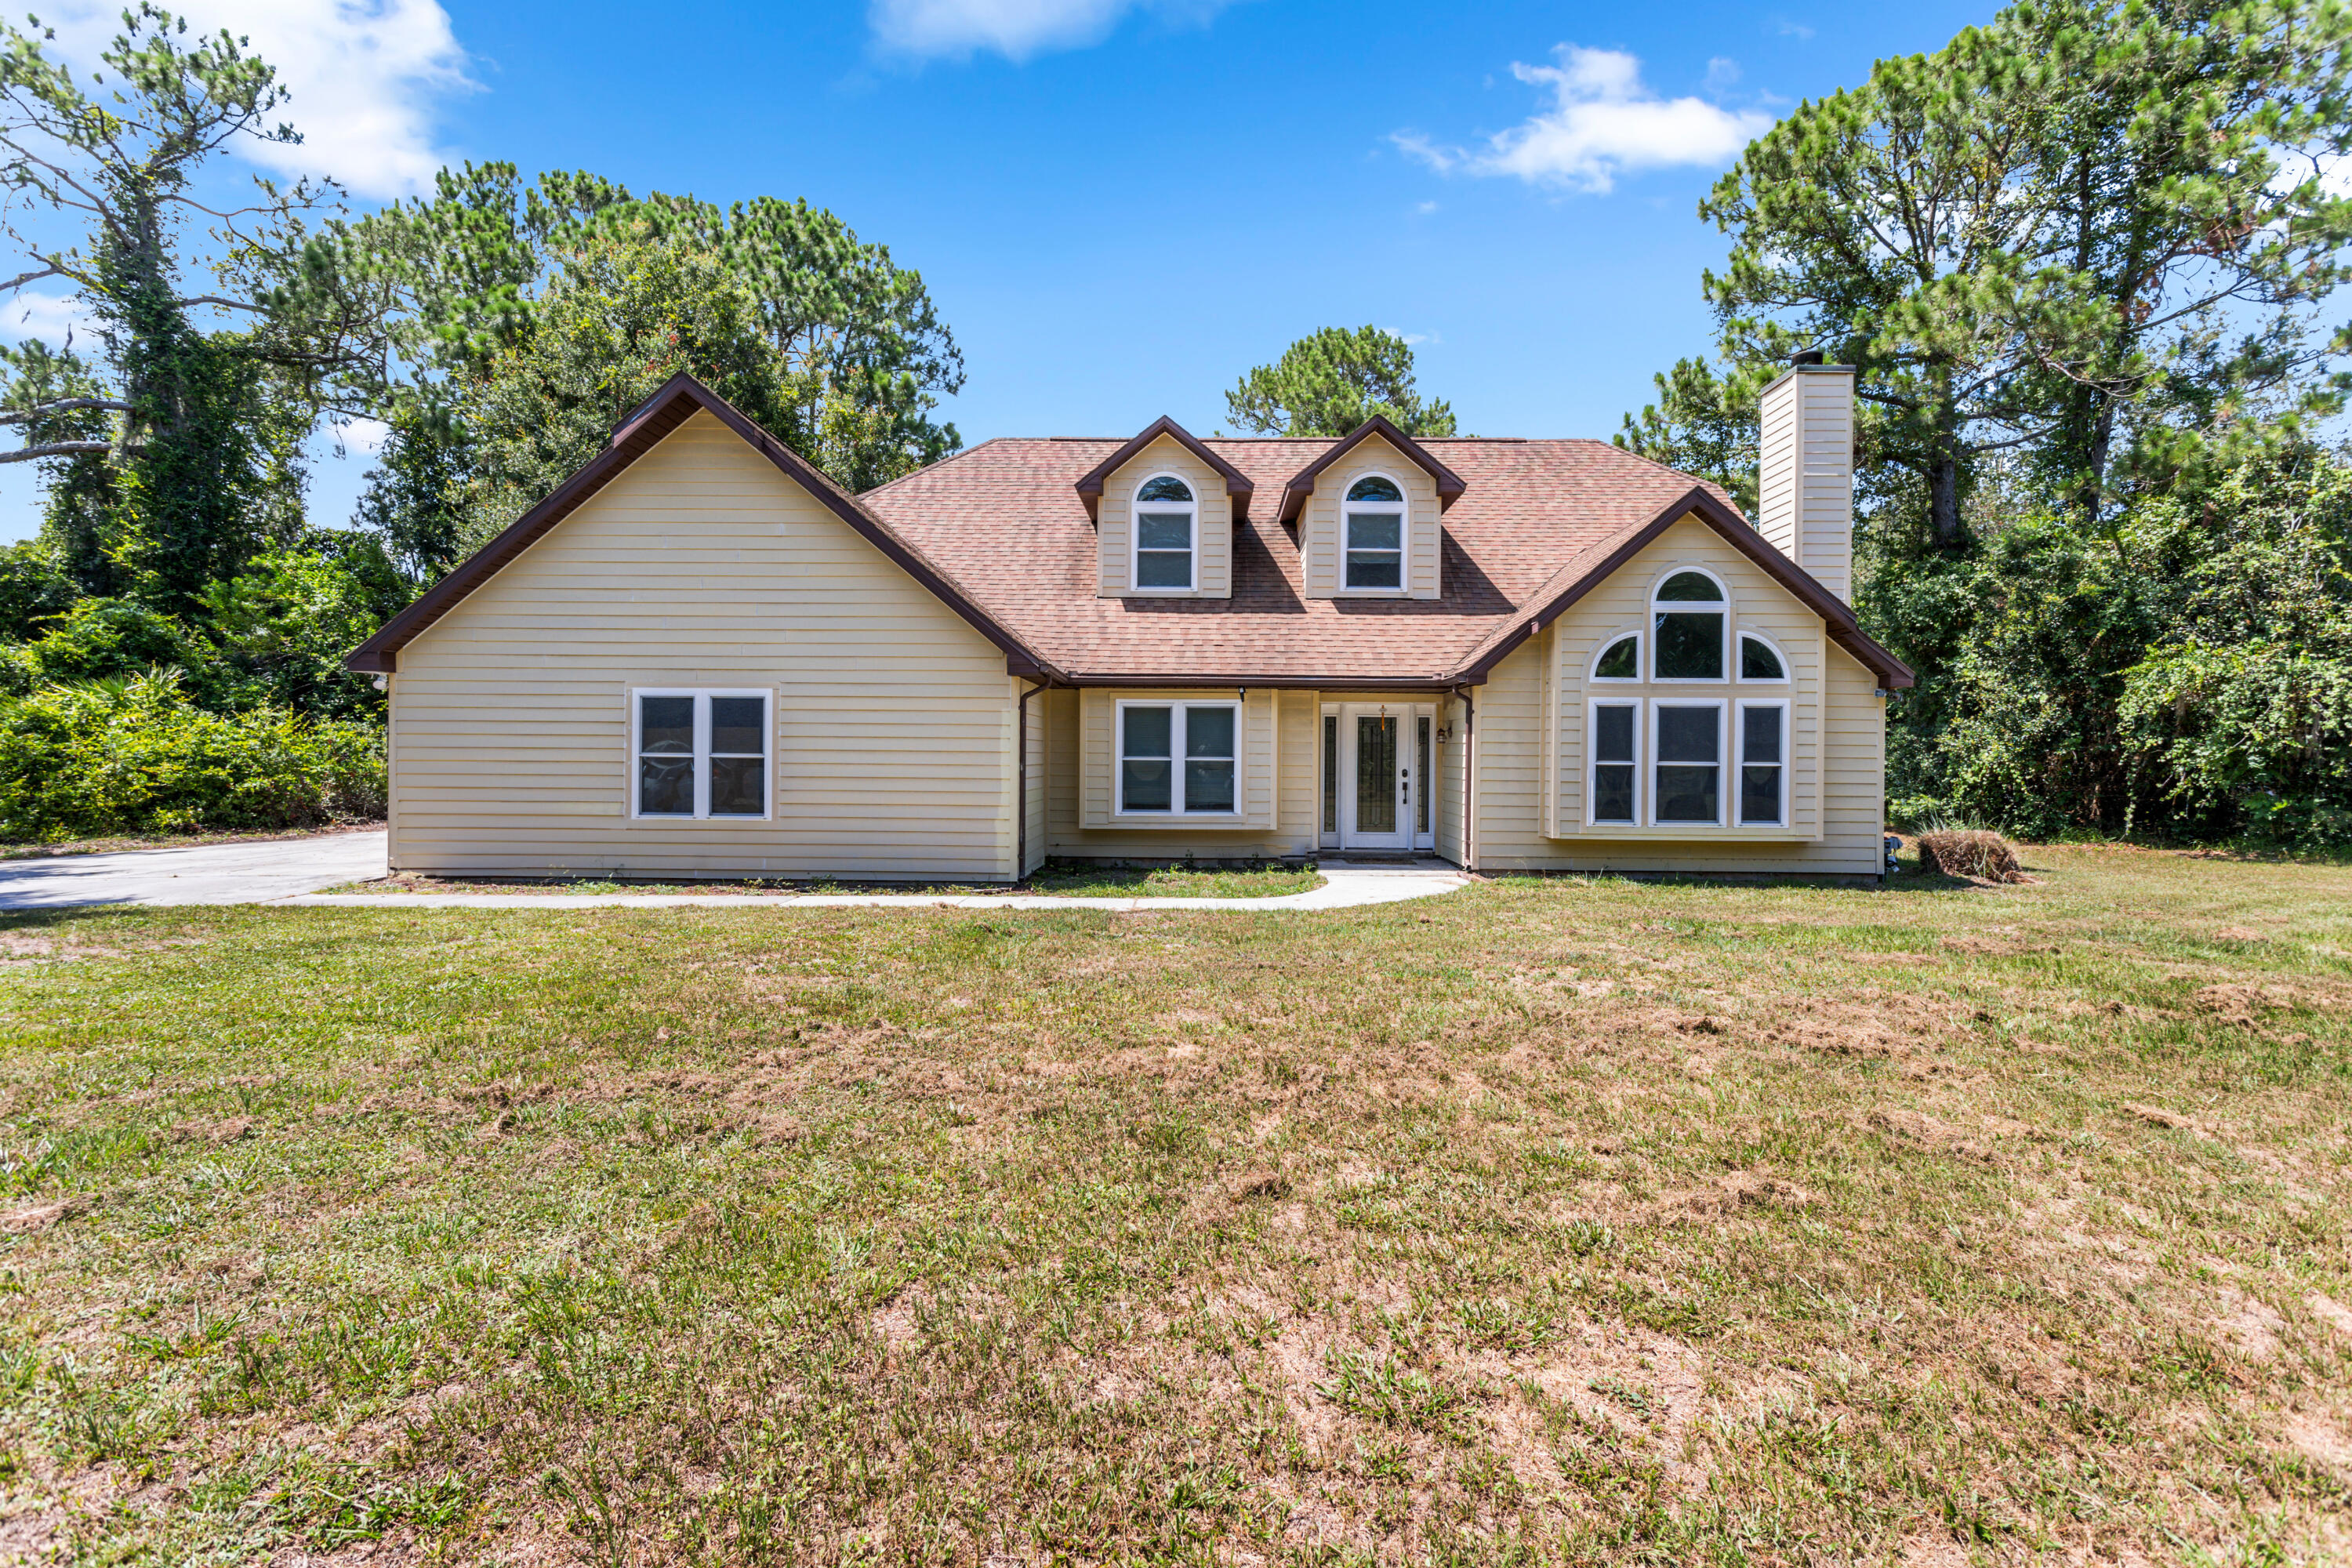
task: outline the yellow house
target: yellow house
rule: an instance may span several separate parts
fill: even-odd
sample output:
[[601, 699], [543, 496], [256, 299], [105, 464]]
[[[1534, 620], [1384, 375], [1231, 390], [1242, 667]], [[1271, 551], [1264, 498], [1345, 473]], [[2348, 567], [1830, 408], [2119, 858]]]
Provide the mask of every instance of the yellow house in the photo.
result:
[[1049, 858], [1223, 859], [1425, 852], [1481, 870], [1601, 870], [1876, 876], [1882, 868], [1885, 696], [1912, 674], [1859, 630], [1850, 607], [1852, 378], [1846, 368], [1797, 363], [1764, 395], [1760, 517], [1751, 525], [1719, 490], [1599, 441], [1483, 438], [1415, 440], [1378, 417], [1342, 439], [1200, 439], [1163, 418], [1129, 439], [994, 439], [859, 497], [847, 494], [691, 377], [677, 377], [625, 421], [599, 457], [349, 657], [389, 690], [392, 866], [437, 875], [607, 875], [1018, 880]]

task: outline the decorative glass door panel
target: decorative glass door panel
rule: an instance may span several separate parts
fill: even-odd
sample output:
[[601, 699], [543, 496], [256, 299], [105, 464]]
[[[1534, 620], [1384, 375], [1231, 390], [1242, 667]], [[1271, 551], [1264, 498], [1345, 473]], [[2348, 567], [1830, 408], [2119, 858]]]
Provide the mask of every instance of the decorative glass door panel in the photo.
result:
[[1398, 718], [1393, 715], [1358, 715], [1355, 721], [1356, 795], [1355, 826], [1358, 837], [1395, 835], [1398, 829]]

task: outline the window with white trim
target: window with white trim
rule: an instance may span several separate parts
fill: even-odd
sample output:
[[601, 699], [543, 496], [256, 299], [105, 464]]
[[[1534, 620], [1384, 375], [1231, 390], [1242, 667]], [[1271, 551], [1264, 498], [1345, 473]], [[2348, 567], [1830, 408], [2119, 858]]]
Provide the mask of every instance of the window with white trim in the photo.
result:
[[1370, 475], [1357, 480], [1346, 493], [1343, 585], [1349, 590], [1402, 590], [1403, 584], [1402, 563], [1406, 512], [1404, 493], [1394, 481], [1381, 475]]
[[1118, 709], [1118, 811], [1121, 814], [1234, 815], [1238, 810], [1237, 749], [1240, 705], [1231, 702], [1200, 703], [1121, 702]]
[[1147, 478], [1137, 490], [1134, 510], [1133, 586], [1140, 592], [1188, 592], [1193, 587], [1198, 506], [1192, 488], [1182, 479], [1169, 473]]
[[634, 816], [648, 818], [764, 818], [770, 812], [771, 694], [764, 691], [669, 689], [638, 690], [632, 693]]
[[1739, 680], [1743, 682], [1785, 682], [1788, 679], [1785, 661], [1776, 648], [1763, 637], [1744, 632], [1740, 637]]
[[1594, 702], [1591, 706], [1590, 732], [1591, 742], [1590, 821], [1598, 824], [1634, 824], [1639, 819], [1639, 703]]
[[1663, 681], [1695, 680], [1719, 681], [1727, 679], [1727, 605], [1722, 586], [1706, 573], [1685, 569], [1670, 574], [1658, 586], [1653, 597], [1653, 679]]
[[1781, 701], [1742, 700], [1738, 704], [1738, 820], [1742, 826], [1785, 826], [1788, 815], [1788, 705]]
[[1721, 825], [1725, 820], [1723, 809], [1725, 702], [1657, 700], [1653, 703], [1651, 744], [1653, 759], [1651, 791], [1653, 820], [1657, 825]]
[[1593, 663], [1592, 679], [1609, 681], [1635, 681], [1640, 679], [1639, 636], [1635, 634], [1619, 637], [1606, 646]]

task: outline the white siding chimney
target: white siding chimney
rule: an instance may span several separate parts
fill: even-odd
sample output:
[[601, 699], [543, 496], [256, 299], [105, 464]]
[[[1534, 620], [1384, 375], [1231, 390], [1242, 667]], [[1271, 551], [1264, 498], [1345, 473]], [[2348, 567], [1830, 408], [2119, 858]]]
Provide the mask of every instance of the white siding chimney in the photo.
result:
[[1850, 598], [1853, 515], [1853, 367], [1823, 365], [1814, 354], [1804, 354], [1763, 391], [1760, 399], [1759, 528], [1765, 540], [1843, 599]]

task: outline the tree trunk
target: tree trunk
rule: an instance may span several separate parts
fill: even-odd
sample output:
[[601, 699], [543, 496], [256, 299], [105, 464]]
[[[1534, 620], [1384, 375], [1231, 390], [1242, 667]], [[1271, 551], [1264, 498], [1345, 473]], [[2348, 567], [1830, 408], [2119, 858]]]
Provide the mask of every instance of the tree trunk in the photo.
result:
[[1959, 462], [1948, 450], [1933, 458], [1928, 473], [1929, 489], [1929, 516], [1937, 543], [1946, 550], [1956, 549], [1960, 542]]
[[2095, 393], [2097, 401], [2085, 455], [2085, 477], [2081, 499], [2083, 524], [2087, 531], [2095, 527], [2104, 500], [2104, 478], [2112, 447], [2116, 413], [2115, 399], [2104, 393]]

